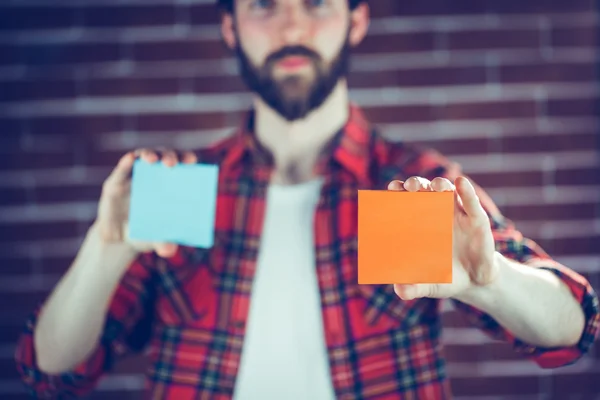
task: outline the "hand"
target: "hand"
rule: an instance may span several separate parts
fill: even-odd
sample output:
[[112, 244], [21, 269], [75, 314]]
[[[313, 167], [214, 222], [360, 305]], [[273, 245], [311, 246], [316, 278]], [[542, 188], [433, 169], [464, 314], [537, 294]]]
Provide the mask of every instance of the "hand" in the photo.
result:
[[394, 284], [394, 290], [399, 297], [405, 300], [409, 300], [422, 297], [443, 298], [456, 297], [475, 287], [487, 285], [493, 282], [498, 274], [498, 266], [495, 262], [495, 244], [488, 217], [480, 202], [473, 185], [464, 177], [457, 178], [454, 184], [447, 179], [438, 177], [432, 181], [419, 177], [412, 177], [405, 181], [391, 181], [388, 190], [419, 192], [417, 191], [454, 191], [453, 252], [452, 268], [453, 280], [452, 284]]
[[[166, 150], [158, 152], [147, 149], [140, 149], [133, 152], [129, 152], [122, 157], [110, 175], [103, 184], [101, 197], [99, 203], [98, 216], [95, 222], [100, 234], [100, 238], [106, 243], [115, 242], [122, 242], [128, 244], [137, 252], [155, 251], [160, 257], [171, 257], [176, 253], [178, 245], [170, 243], [150, 243], [134, 241], [128, 237], [128, 220], [130, 197], [132, 167], [137, 158], [149, 163], [154, 163], [160, 160], [168, 167], [173, 167], [178, 163], [180, 158], [182, 162], [192, 164], [197, 162], [196, 156], [190, 152], [186, 152], [180, 157], [173, 150]], [[162, 161], [160, 156], [162, 153]]]

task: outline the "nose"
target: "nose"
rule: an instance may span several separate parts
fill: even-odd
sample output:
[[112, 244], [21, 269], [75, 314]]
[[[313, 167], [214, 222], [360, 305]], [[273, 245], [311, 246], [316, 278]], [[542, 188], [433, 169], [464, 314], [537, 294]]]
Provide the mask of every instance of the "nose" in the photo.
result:
[[285, 45], [290, 45], [305, 44], [310, 28], [310, 21], [302, 7], [292, 5], [288, 5], [283, 12], [283, 14], [281, 29], [281, 38]]

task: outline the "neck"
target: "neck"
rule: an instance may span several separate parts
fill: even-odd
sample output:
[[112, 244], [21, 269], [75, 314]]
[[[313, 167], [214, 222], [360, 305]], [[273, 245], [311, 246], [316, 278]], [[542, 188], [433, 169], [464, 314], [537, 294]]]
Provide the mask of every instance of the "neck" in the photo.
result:
[[261, 144], [271, 152], [275, 161], [275, 171], [272, 180], [278, 183], [299, 183], [313, 178], [313, 168], [321, 151], [341, 127], [345, 125], [349, 115], [348, 94], [346, 80], [340, 80], [328, 98], [319, 108], [314, 110], [303, 119], [290, 122], [283, 118], [258, 98], [254, 100], [255, 116], [255, 128], [257, 137]]

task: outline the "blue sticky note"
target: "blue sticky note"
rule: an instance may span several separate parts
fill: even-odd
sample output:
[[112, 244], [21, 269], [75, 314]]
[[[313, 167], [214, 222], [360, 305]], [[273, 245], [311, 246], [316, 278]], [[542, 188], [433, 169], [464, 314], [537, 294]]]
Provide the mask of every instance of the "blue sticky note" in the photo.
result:
[[179, 164], [173, 167], [167, 167], [161, 162], [151, 164], [137, 159], [133, 166], [129, 222], [129, 235], [131, 239], [148, 242], [165, 242], [194, 247], [209, 248], [213, 246], [218, 179], [218, 166], [206, 164]]

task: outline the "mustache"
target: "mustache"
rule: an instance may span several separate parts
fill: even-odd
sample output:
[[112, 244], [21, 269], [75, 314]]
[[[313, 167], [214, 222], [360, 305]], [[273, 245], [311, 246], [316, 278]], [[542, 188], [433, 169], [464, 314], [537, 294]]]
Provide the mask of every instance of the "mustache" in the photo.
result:
[[320, 56], [315, 52], [303, 46], [286, 46], [268, 56], [265, 61], [265, 64], [271, 65], [284, 58], [290, 56], [303, 56], [308, 58], [315, 62], [320, 62]]

